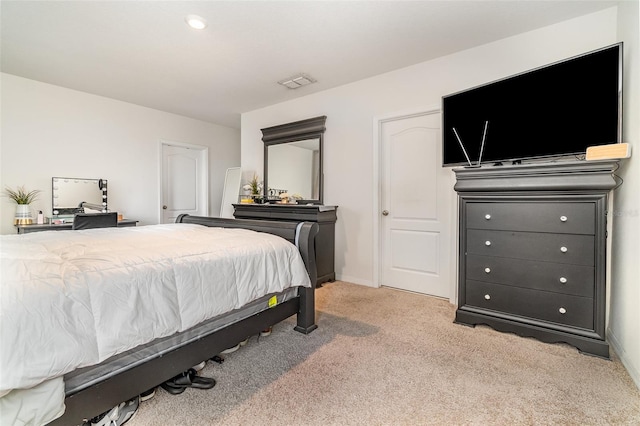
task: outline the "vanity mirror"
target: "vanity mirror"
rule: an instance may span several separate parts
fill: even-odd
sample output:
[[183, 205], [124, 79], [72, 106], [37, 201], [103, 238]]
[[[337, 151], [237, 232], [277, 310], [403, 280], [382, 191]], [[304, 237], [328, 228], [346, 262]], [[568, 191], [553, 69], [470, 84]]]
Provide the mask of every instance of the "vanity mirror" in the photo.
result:
[[301, 197], [300, 203], [323, 204], [323, 158], [322, 153], [326, 116], [321, 116], [313, 118], [262, 129], [264, 146], [264, 197], [273, 200], [279, 199], [279, 194], [285, 192], [293, 196], [297, 195]]
[[107, 180], [103, 179], [92, 179], [74, 178], [52, 177], [52, 212], [54, 216], [74, 214], [86, 208], [103, 212], [107, 212]]

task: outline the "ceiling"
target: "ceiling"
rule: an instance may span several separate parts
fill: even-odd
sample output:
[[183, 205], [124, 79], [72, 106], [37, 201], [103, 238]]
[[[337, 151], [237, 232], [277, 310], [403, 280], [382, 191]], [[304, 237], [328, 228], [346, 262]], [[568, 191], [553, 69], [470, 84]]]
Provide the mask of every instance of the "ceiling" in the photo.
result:
[[[617, 1], [266, 1], [2, 1], [0, 5], [1, 23], [1, 68], [3, 72], [239, 129], [241, 113], [349, 83], [616, 5]], [[301, 72], [317, 79], [317, 83], [291, 90], [276, 83]], [[198, 31], [185, 25], [185, 15], [198, 14], [207, 20], [208, 28]]]

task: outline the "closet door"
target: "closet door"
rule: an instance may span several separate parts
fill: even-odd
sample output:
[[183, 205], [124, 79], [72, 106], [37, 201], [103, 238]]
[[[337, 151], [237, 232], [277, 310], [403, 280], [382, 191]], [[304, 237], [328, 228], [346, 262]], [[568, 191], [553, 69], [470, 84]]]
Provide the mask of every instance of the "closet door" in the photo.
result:
[[452, 215], [453, 194], [449, 169], [442, 168], [440, 113], [427, 113], [383, 122], [381, 129], [381, 209], [380, 213], [382, 253], [381, 285], [447, 298], [451, 291], [451, 273]]

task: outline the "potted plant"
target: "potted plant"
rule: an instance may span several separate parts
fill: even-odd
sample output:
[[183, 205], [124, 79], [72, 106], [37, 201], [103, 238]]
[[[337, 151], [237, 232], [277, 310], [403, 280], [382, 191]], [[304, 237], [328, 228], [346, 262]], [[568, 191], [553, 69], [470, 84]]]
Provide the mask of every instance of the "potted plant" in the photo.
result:
[[256, 199], [260, 197], [260, 193], [262, 188], [262, 182], [258, 182], [258, 177], [255, 173], [253, 177], [247, 184], [246, 183], [243, 187], [244, 190], [249, 192], [252, 199]]
[[5, 195], [16, 203], [16, 212], [14, 220], [14, 225], [31, 224], [33, 222], [31, 214], [30, 205], [37, 197], [41, 191], [37, 190], [27, 191], [23, 185], [14, 190], [10, 188], [5, 188]]

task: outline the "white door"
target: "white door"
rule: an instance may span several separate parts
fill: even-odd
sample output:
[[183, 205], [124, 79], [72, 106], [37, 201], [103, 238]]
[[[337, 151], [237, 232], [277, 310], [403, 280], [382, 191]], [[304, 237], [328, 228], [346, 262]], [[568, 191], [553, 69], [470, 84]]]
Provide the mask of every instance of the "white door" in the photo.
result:
[[451, 229], [454, 218], [452, 213], [453, 193], [450, 176], [451, 170], [442, 167], [441, 114], [436, 112], [383, 121], [380, 127], [381, 149], [380, 170], [381, 184], [380, 203], [381, 279], [381, 285], [442, 297], [449, 297], [451, 288], [451, 258], [452, 240]]
[[161, 223], [174, 223], [179, 214], [186, 214], [208, 216], [208, 149], [204, 147], [191, 146], [162, 142], [161, 147], [162, 154], [161, 175], [162, 186], [161, 195]]

